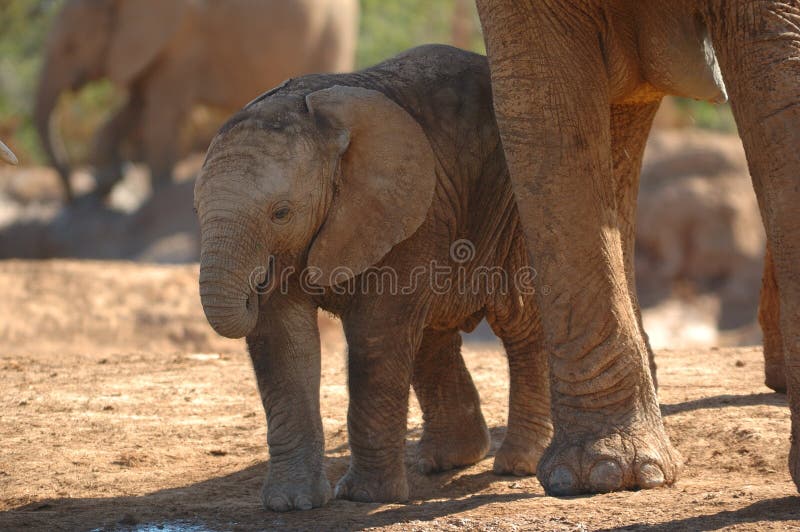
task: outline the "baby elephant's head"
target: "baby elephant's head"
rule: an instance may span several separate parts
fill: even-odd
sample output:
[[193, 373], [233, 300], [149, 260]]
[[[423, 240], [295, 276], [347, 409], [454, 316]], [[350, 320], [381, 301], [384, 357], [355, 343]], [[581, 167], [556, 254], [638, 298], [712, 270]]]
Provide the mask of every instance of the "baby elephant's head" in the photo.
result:
[[301, 96], [275, 94], [258, 100], [228, 122], [213, 141], [195, 187], [195, 206], [201, 226], [200, 294], [207, 319], [219, 334], [233, 338], [244, 337], [254, 329], [258, 318], [259, 299], [273, 297], [278, 280], [274, 264], [314, 268], [316, 283], [323, 286], [342, 282], [381, 260], [393, 246], [412, 235], [425, 219], [432, 200], [435, 183], [435, 158], [423, 129], [403, 108], [376, 90], [337, 86]]

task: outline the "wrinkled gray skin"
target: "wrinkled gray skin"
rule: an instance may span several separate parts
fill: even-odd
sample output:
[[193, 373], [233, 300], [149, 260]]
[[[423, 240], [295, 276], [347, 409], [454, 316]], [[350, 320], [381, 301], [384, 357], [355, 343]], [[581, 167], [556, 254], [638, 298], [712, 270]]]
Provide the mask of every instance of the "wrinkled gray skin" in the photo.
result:
[[15, 165], [18, 164], [18, 160], [12, 151], [0, 140], [0, 159], [9, 164]]
[[[458, 275], [470, 280], [479, 267], [498, 267], [510, 273], [526, 273], [527, 257], [492, 111], [486, 58], [445, 46], [425, 46], [410, 51], [367, 70], [348, 75], [315, 75], [293, 80], [255, 100], [225, 125], [211, 145], [194, 193], [201, 229], [200, 293], [207, 318], [217, 332], [227, 337], [246, 337], [267, 417], [271, 463], [263, 494], [265, 507], [275, 510], [306, 509], [324, 504], [330, 495], [323, 467], [324, 440], [319, 406], [320, 350], [316, 316], [319, 307], [341, 316], [349, 348], [349, 433], [352, 456], [349, 470], [336, 486], [336, 497], [362, 501], [403, 501], [408, 495], [403, 458], [410, 384], [414, 388], [424, 415], [424, 431], [419, 444], [418, 468], [426, 473], [472, 463], [486, 455], [489, 441], [476, 390], [461, 358], [459, 330], [471, 330], [484, 316], [505, 345], [510, 365], [510, 410], [507, 435], [495, 458], [495, 472], [532, 475], [551, 434], [546, 364], [532, 295], [510, 279], [505, 292], [500, 284], [458, 290]], [[317, 292], [293, 275], [284, 284], [278, 279], [287, 268], [315, 267]], [[408, 290], [377, 290], [377, 277], [395, 270], [398, 287]], [[436, 280], [437, 291], [429, 281], [433, 265], [451, 270]], [[358, 287], [352, 292], [338, 294], [330, 279], [342, 281], [336, 287]], [[264, 274], [274, 256], [274, 274]], [[460, 238], [475, 245], [452, 246]]]

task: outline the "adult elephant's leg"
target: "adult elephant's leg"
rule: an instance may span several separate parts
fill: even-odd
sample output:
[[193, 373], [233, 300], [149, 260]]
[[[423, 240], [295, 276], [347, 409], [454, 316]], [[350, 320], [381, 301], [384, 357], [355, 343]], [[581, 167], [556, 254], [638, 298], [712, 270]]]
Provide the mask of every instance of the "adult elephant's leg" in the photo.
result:
[[154, 190], [167, 186], [171, 182], [173, 169], [180, 155], [180, 136], [182, 125], [191, 107], [191, 96], [186, 94], [185, 99], [174, 93], [181, 87], [185, 85], [179, 81], [173, 81], [174, 85], [170, 86], [171, 76], [166, 75], [152, 82], [147, 89], [142, 128], [142, 139], [145, 158], [150, 169], [151, 177], [151, 185]]
[[565, 495], [671, 484], [676, 479], [679, 460], [664, 430], [647, 362], [647, 353], [628, 288], [616, 202], [611, 152], [609, 83], [598, 37], [597, 19], [572, 3], [561, 3], [551, 11], [544, 2], [531, 3], [508, 0], [478, 0], [490, 60], [496, 112], [522, 222], [536, 269], [536, 297], [542, 319], [546, 350], [550, 351], [551, 405], [555, 436], [539, 464], [537, 475], [548, 493]]
[[96, 192], [100, 195], [104, 196], [110, 192], [114, 185], [122, 179], [122, 156], [119, 150], [122, 144], [136, 128], [142, 113], [142, 100], [138, 92], [132, 90], [131, 94], [127, 102], [103, 125], [94, 138], [90, 159], [95, 171], [95, 178], [97, 182]]
[[800, 487], [800, 219], [797, 212], [800, 201], [800, 67], [800, 6], [797, 1], [783, 2], [744, 0], [715, 0], [709, 3], [708, 24], [729, 94], [733, 111], [743, 142], [771, 249], [780, 302], [780, 326], [786, 369], [787, 393], [792, 415], [792, 431], [790, 457], [790, 471], [796, 484]]
[[647, 350], [651, 377], [657, 389], [657, 375], [654, 355], [644, 328], [636, 289], [635, 272], [635, 238], [637, 198], [642, 161], [646, 143], [653, 119], [658, 109], [660, 100], [641, 104], [616, 104], [611, 106], [611, 141], [619, 225], [622, 241], [625, 269], [629, 292], [639, 328]]
[[767, 245], [765, 254], [761, 293], [758, 312], [758, 318], [763, 334], [763, 346], [765, 370], [765, 385], [774, 390], [785, 394], [786, 390], [785, 361], [783, 353], [783, 341], [780, 330], [780, 307], [779, 296], [772, 255], [769, 245]]
[[308, 303], [286, 304], [277, 300], [270, 309], [262, 309], [255, 331], [246, 338], [268, 424], [267, 438], [270, 454], [269, 470], [262, 492], [262, 498], [265, 508], [277, 511], [312, 508], [324, 505], [330, 497], [330, 486], [323, 468], [324, 440], [319, 401], [320, 371], [320, 350], [316, 308]]
[[408, 406], [414, 354], [419, 350], [423, 327], [416, 327], [406, 322], [398, 324], [399, 317], [414, 314], [413, 310], [396, 308], [391, 309], [381, 308], [379, 304], [351, 305], [343, 319], [344, 330], [348, 344], [348, 386], [349, 392], [348, 427], [351, 461], [348, 471], [335, 487], [335, 497], [365, 502], [398, 502], [408, 499], [408, 488], [404, 463], [404, 453]]
[[489, 448], [489, 433], [481, 410], [479, 397], [461, 354], [462, 341], [458, 330], [439, 331], [425, 330], [419, 350], [414, 359], [413, 386], [423, 413], [424, 429], [418, 447], [418, 465], [420, 472], [426, 474], [475, 463], [485, 456]]

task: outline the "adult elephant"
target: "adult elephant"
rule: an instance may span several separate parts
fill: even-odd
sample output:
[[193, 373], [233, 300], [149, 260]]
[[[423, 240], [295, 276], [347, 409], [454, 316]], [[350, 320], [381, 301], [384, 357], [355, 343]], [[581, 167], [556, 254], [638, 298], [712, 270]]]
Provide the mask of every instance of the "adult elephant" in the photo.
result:
[[321, 71], [348, 71], [353, 66], [358, 14], [357, 0], [230, 0], [210, 2], [187, 0], [70, 0], [64, 6], [52, 28], [36, 97], [35, 122], [45, 150], [68, 190], [69, 166], [51, 135], [51, 117], [61, 92], [80, 89], [89, 81], [107, 78], [128, 92], [127, 102], [97, 133], [90, 158], [101, 191], [107, 191], [121, 176], [120, 144], [135, 133], [141, 138], [143, 153], [155, 186], [169, 179], [178, 154], [179, 131], [188, 112], [199, 103], [234, 112], [268, 87], [297, 74]]
[[477, 0], [491, 65], [496, 112], [520, 212], [537, 272], [537, 293], [547, 345], [551, 353], [551, 394], [555, 435], [536, 472], [548, 494], [570, 494], [653, 487], [674, 482], [680, 462], [665, 433], [646, 363], [646, 348], [633, 288], [633, 216], [643, 147], [654, 114], [664, 93], [716, 100], [723, 99], [714, 50], [743, 140], [768, 238], [780, 300], [780, 327], [792, 413], [791, 473], [797, 484], [800, 479], [798, 448], [800, 444], [800, 250], [800, 180], [800, 4], [795, 0], [782, 2], [750, 0], [588, 0], [580, 2]]

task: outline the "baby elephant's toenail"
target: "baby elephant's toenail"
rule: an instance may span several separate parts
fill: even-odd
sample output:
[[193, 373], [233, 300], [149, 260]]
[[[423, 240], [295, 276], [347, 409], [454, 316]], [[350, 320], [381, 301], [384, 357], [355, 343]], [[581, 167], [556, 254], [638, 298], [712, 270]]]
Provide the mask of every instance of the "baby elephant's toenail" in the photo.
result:
[[274, 511], [278, 511], [282, 512], [284, 511], [288, 511], [290, 508], [288, 501], [283, 496], [279, 495], [274, 495], [268, 499], [267, 504], [268, 508]]
[[530, 475], [529, 468], [523, 463], [516, 463], [513, 469], [513, 473], [515, 476], [519, 476], [521, 477]]
[[342, 483], [338, 483], [335, 487], [334, 492], [334, 497], [337, 498], [346, 498], [347, 494], [347, 490], [343, 484]]
[[590, 487], [592, 491], [603, 493], [618, 490], [622, 488], [623, 475], [620, 467], [618, 463], [612, 460], [602, 460], [593, 466], [589, 478]]
[[431, 458], [427, 457], [426, 458], [422, 458], [418, 460], [417, 467], [419, 472], [424, 475], [430, 474], [434, 471], [435, 467], [434, 461]]
[[372, 502], [373, 499], [369, 492], [364, 489], [358, 489], [352, 494], [352, 498], [354, 501], [367, 502]]
[[313, 507], [312, 502], [307, 496], [300, 495], [295, 498], [294, 504], [294, 508], [298, 510], [309, 510]]
[[548, 492], [553, 495], [570, 495], [576, 493], [578, 486], [576, 485], [575, 476], [569, 468], [562, 465], [563, 466], [558, 466], [550, 473], [549, 480]]
[[644, 489], [648, 489], [658, 487], [664, 485], [665, 479], [663, 472], [660, 467], [652, 463], [646, 463], [639, 468], [638, 481], [639, 486]]

